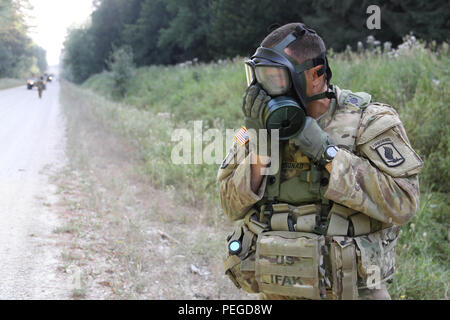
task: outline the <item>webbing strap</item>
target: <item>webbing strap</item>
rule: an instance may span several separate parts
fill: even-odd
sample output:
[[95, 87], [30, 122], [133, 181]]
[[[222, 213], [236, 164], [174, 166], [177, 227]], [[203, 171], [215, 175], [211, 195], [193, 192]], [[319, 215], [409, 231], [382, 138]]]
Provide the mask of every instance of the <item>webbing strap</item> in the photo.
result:
[[282, 158], [280, 153], [279, 151], [281, 150], [278, 150], [279, 157], [277, 173], [275, 175], [268, 177], [268, 182], [266, 186], [265, 195], [269, 200], [272, 200], [277, 199], [280, 193], [280, 180], [281, 168]]
[[319, 290], [310, 285], [297, 285], [294, 287], [274, 285], [274, 284], [261, 283], [259, 286], [262, 292], [271, 293], [279, 295], [301, 297], [311, 299], [318, 299], [320, 298], [319, 294]]
[[278, 153], [279, 157], [278, 162], [278, 166], [276, 174], [268, 177], [268, 183], [267, 181], [264, 197], [266, 201], [265, 207], [262, 213], [264, 215], [260, 217], [260, 222], [265, 218], [270, 221], [270, 218], [273, 213], [273, 209], [272, 206], [276, 201], [280, 194], [280, 178], [281, 172], [282, 156], [280, 152], [280, 147], [281, 141], [278, 145]]
[[325, 91], [323, 92], [312, 96], [306, 97], [306, 103], [308, 103], [315, 100], [319, 100], [325, 98], [332, 99], [336, 97], [334, 93], [335, 92], [329, 91]]
[[238, 228], [236, 228], [234, 232], [230, 238], [229, 237], [228, 242], [233, 242], [231, 241], [239, 240], [241, 238], [242, 234], [242, 228], [240, 227]]
[[284, 49], [291, 43], [297, 39], [296, 35], [295, 37], [292, 33], [288, 35], [284, 38], [284, 39], [277, 44], [278, 45], [273, 46], [273, 49], [280, 52], [284, 52]]
[[273, 214], [270, 220], [270, 225], [272, 230], [283, 231], [292, 231], [289, 224], [290, 214], [289, 212], [285, 213], [279, 213]]
[[271, 242], [267, 247], [261, 241], [259, 249], [259, 255], [270, 255], [274, 253], [272, 252], [277, 252], [278, 255], [290, 256], [307, 258], [311, 258], [315, 257], [316, 252], [318, 248], [312, 247], [302, 247], [300, 246], [294, 250], [289, 247], [285, 247], [284, 245], [276, 243], [272, 244]]
[[337, 236], [333, 238], [333, 242], [331, 245], [330, 260], [332, 268], [333, 280], [333, 296], [337, 299], [353, 300], [358, 298], [357, 283], [357, 269], [355, 247], [354, 241], [348, 241], [348, 238]]
[[332, 213], [328, 224], [327, 235], [328, 236], [346, 236], [348, 231], [349, 224], [348, 220], [335, 213]]
[[241, 260], [235, 255], [231, 255], [224, 259], [224, 266], [226, 272], [241, 262]]
[[312, 232], [315, 230], [316, 222], [316, 213], [312, 213], [314, 214], [310, 214], [299, 216], [297, 219], [295, 229], [296, 227], [296, 231], [305, 232]]
[[292, 276], [306, 278], [314, 279], [317, 277], [317, 273], [310, 261], [311, 266], [306, 266], [302, 269], [299, 269], [298, 266], [275, 265], [273, 264], [262, 264], [258, 265], [260, 274], [269, 274], [287, 276]]
[[354, 236], [364, 235], [365, 234], [369, 234], [371, 231], [371, 226], [370, 219], [367, 215], [360, 213], [350, 216], [350, 220], [352, 221], [354, 232]]
[[355, 249], [354, 245], [350, 245], [342, 249], [342, 271], [343, 275], [342, 280], [342, 299], [347, 300], [354, 300], [358, 298], [357, 289], [357, 277], [356, 262]]
[[268, 225], [259, 221], [254, 218], [253, 217], [258, 214], [256, 210], [251, 210], [246, 216], [244, 220], [246, 225], [250, 231], [257, 235], [269, 229]]
[[245, 230], [244, 231], [242, 242], [242, 251], [237, 255], [242, 259], [244, 259], [247, 255], [251, 247], [253, 238], [254, 237], [254, 233], [252, 233], [245, 225], [241, 228]]

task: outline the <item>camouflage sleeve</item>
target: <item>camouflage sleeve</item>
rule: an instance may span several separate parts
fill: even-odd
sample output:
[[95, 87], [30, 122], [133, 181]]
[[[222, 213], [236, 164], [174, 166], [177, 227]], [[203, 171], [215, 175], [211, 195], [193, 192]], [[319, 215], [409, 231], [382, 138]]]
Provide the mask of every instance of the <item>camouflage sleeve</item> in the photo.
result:
[[357, 137], [357, 150], [360, 157], [346, 150], [340, 150], [333, 161], [329, 186], [325, 196], [331, 200], [364, 213], [369, 216], [382, 222], [400, 225], [407, 223], [417, 211], [419, 204], [419, 185], [417, 176], [424, 163], [412, 148], [407, 137], [403, 126], [395, 110], [388, 106], [382, 105], [374, 105], [364, 112]]
[[220, 184], [220, 198], [221, 206], [226, 215], [232, 220], [237, 220], [242, 219], [250, 208], [263, 197], [266, 184], [266, 177], [264, 177], [257, 194], [252, 191], [250, 186], [251, 172], [251, 167], [250, 158], [251, 154], [247, 154], [248, 148], [246, 148], [235, 143], [224, 160], [218, 172], [218, 180]]

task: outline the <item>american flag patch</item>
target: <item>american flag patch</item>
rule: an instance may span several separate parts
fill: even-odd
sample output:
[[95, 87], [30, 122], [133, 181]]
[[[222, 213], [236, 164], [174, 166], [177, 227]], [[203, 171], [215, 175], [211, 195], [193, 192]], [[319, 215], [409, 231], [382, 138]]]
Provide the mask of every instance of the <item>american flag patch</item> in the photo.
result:
[[248, 141], [249, 139], [249, 135], [247, 130], [243, 125], [240, 130], [235, 134], [234, 138], [241, 146], [245, 145]]

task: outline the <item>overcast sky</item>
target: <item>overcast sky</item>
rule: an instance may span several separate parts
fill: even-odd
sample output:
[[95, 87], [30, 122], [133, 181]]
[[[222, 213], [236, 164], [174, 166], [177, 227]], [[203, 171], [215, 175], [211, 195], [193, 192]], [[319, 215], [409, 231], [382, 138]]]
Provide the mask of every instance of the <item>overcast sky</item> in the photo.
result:
[[31, 16], [29, 24], [36, 27], [31, 29], [30, 34], [35, 43], [44, 48], [47, 52], [47, 60], [49, 65], [55, 65], [59, 63], [59, 57], [66, 34], [67, 28], [74, 24], [80, 24], [86, 21], [92, 11], [92, 0], [30, 0], [31, 5], [35, 8], [30, 13]]

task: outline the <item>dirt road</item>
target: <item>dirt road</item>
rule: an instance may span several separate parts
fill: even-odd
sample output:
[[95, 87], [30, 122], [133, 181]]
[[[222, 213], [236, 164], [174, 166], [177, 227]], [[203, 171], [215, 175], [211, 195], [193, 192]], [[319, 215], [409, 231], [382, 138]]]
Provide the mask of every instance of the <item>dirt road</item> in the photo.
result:
[[68, 282], [57, 270], [60, 251], [57, 245], [57, 236], [53, 231], [59, 224], [57, 215], [51, 211], [52, 204], [57, 201], [50, 196], [55, 194], [55, 187], [51, 185], [43, 171], [62, 164], [64, 160], [64, 124], [59, 105], [59, 83], [49, 83], [43, 97], [39, 100], [37, 89], [27, 90], [25, 86], [0, 91], [0, 292], [0, 299], [64, 299], [68, 297]]

